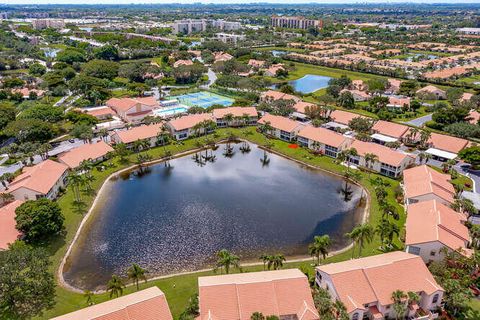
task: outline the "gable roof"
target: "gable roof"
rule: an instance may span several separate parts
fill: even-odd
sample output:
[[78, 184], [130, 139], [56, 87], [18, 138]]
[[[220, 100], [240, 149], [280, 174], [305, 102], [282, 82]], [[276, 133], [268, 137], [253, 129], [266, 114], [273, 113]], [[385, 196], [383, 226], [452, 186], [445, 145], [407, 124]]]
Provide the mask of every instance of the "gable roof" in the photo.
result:
[[213, 112], [213, 117], [217, 119], [220, 119], [224, 117], [229, 114], [233, 115], [235, 117], [241, 117], [246, 114], [250, 117], [255, 117], [258, 115], [255, 107], [228, 107], [226, 108], [222, 108], [214, 109]]
[[431, 133], [428, 143], [432, 145], [434, 148], [446, 151], [453, 153], [458, 153], [468, 145], [469, 141], [467, 140], [451, 136], [434, 133]]
[[466, 220], [465, 216], [444, 205], [436, 200], [430, 200], [408, 205], [406, 227], [406, 245], [412, 245], [430, 242], [438, 241], [452, 250], [462, 249], [465, 254], [469, 254], [472, 252], [465, 246], [470, 240], [468, 228], [463, 224]]
[[48, 159], [31, 167], [25, 167], [21, 170], [24, 171], [10, 183], [8, 192], [12, 192], [23, 187], [42, 194], [47, 194], [57, 182], [68, 168], [65, 164], [59, 163]]
[[68, 314], [53, 318], [53, 320], [141, 320], [172, 320], [172, 316], [164, 294], [158, 287], [154, 286], [147, 289], [130, 294], [76, 311]]
[[66, 164], [71, 168], [75, 168], [79, 166], [82, 161], [92, 159], [96, 159], [105, 156], [109, 152], [113, 151], [113, 148], [102, 140], [96, 143], [87, 143], [80, 146], [76, 148], [70, 150], [60, 155], [58, 158], [59, 161]]
[[378, 156], [378, 161], [392, 166], [397, 167], [407, 158], [410, 156], [401, 152], [393, 150], [380, 144], [361, 141], [359, 140], [354, 140], [350, 148], [354, 148], [360, 156], [364, 156], [368, 153], [372, 153]]
[[368, 118], [355, 113], [354, 113], [341, 110], [335, 110], [331, 113], [330, 118], [331, 116], [332, 120], [338, 123], [346, 125], [349, 125], [349, 122], [355, 118], [361, 117], [362, 118]]
[[15, 218], [16, 214], [15, 212], [16, 208], [20, 206], [24, 201], [16, 200], [0, 208], [0, 250], [8, 249], [8, 245], [12, 243], [19, 238], [21, 234], [16, 228], [16, 222]]
[[308, 281], [305, 275], [298, 269], [281, 270], [245, 273], [228, 275], [202, 277], [198, 277], [199, 289], [199, 303], [200, 315], [198, 319], [231, 319], [248, 320], [254, 312], [261, 312], [266, 315], [289, 316], [295, 315], [300, 320], [314, 320], [320, 318], [314, 306]]
[[298, 136], [304, 137], [314, 141], [338, 148], [348, 141], [349, 139], [340, 134], [337, 133], [331, 130], [319, 127], [318, 128], [311, 126], [307, 126], [298, 131]]
[[139, 104], [152, 107], [153, 107], [159, 104], [158, 103], [154, 97], [139, 97], [135, 98], [112, 98], [106, 101], [106, 105], [117, 111], [124, 112], [125, 112], [132, 108], [136, 105]]
[[364, 309], [364, 304], [377, 302], [383, 305], [388, 305], [392, 303], [391, 295], [396, 290], [419, 292], [424, 292], [430, 295], [437, 291], [443, 291], [432, 276], [421, 257], [401, 251], [397, 251], [388, 253], [336, 263], [327, 264], [322, 266], [318, 266], [316, 269], [327, 274], [331, 277], [334, 287], [340, 299], [346, 306], [347, 312], [351, 312], [357, 309]]
[[453, 185], [449, 181], [451, 176], [438, 172], [424, 164], [420, 166], [414, 167], [403, 171], [403, 181], [405, 197], [408, 198], [416, 197], [429, 194], [433, 194], [453, 204], [455, 192]]
[[296, 111], [300, 113], [305, 114], [305, 108], [307, 107], [311, 107], [315, 106], [315, 104], [303, 101], [300, 101], [296, 103], [293, 107]]
[[440, 89], [435, 86], [431, 85], [428, 85], [416, 91], [416, 93], [423, 93], [421, 92], [433, 93], [437, 92], [441, 94], [445, 94], [445, 91], [444, 91]]
[[300, 129], [303, 125], [291, 119], [282, 116], [278, 116], [269, 114], [265, 114], [261, 119], [259, 119], [258, 123], [263, 124], [269, 122], [272, 127], [279, 130], [285, 131], [290, 133], [296, 130], [296, 129]]
[[168, 123], [175, 131], [179, 131], [191, 128], [195, 126], [197, 124], [202, 122], [206, 120], [213, 120], [212, 115], [207, 113], [202, 113], [204, 114], [192, 114], [180, 117], [169, 121]]
[[156, 137], [159, 132], [161, 127], [162, 127], [163, 123], [158, 123], [156, 124], [146, 125], [136, 126], [138, 127], [133, 127], [127, 130], [118, 130], [113, 134], [117, 135], [121, 142], [127, 144], [139, 140], [147, 139], [151, 138]]
[[261, 95], [262, 99], [270, 99], [275, 101], [276, 100], [293, 100], [296, 102], [298, 102], [302, 100], [300, 98], [293, 95], [288, 94], [281, 92], [273, 90], [269, 90], [267, 91], [262, 93]]
[[382, 120], [378, 120], [371, 129], [381, 134], [385, 135], [399, 139], [408, 131], [409, 127], [407, 126], [395, 123]]

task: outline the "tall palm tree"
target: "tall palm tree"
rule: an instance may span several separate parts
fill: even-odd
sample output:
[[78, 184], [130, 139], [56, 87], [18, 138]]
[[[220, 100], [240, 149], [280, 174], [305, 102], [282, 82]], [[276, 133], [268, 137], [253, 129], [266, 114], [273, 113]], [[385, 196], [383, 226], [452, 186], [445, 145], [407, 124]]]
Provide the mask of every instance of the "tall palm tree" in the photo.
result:
[[274, 270], [277, 270], [284, 266], [283, 265], [283, 264], [286, 260], [283, 254], [276, 254], [272, 256], [272, 265]]
[[70, 185], [71, 185], [74, 193], [75, 201], [80, 203], [81, 199], [80, 187], [83, 183], [83, 179], [82, 178], [77, 172], [73, 171], [72, 173], [71, 171], [67, 177], [67, 180]]
[[328, 235], [323, 235], [321, 236], [315, 236], [313, 241], [308, 247], [309, 254], [316, 257], [317, 259], [317, 264], [320, 264], [320, 256], [321, 254], [324, 260], [328, 254], [328, 249], [331, 243], [330, 238]]
[[230, 126], [232, 123], [234, 119], [234, 118], [233, 114], [229, 113], [224, 116], [225, 123], [226, 121], [226, 126]]
[[395, 235], [398, 237], [400, 232], [398, 225], [392, 222], [387, 218], [388, 219], [382, 219], [380, 223], [380, 224], [377, 225], [376, 232], [380, 237], [382, 245], [382, 249], [385, 250], [390, 250], [393, 246], [393, 239]]
[[[378, 161], [378, 159], [379, 159], [377, 155], [373, 153], [366, 153], [364, 156], [365, 162], [368, 169], [370, 169], [371, 169], [374, 163]], [[370, 170], [368, 172], [369, 177], [370, 175]]]
[[270, 256], [266, 254], [262, 254], [259, 258], [261, 260], [262, 260], [263, 264], [263, 268], [264, 272], [266, 270], [266, 266], [269, 260], [270, 260]]
[[[359, 247], [359, 251], [358, 255], [360, 258], [361, 254], [361, 251], [365, 244], [366, 243], [370, 243], [373, 239], [375, 232], [374, 228], [369, 224], [365, 223], [355, 227], [350, 233], [347, 233], [347, 236], [355, 242], [353, 243]], [[353, 252], [352, 254], [352, 259], [353, 257]], [[353, 247], [353, 251], [355, 251], [354, 249]]]
[[420, 143], [424, 148], [427, 144], [429, 139], [430, 139], [431, 135], [430, 131], [422, 130], [420, 132]]
[[110, 298], [114, 297], [113, 296], [117, 297], [123, 294], [123, 289], [125, 286], [123, 282], [120, 277], [116, 275], [112, 275], [112, 277], [107, 284], [107, 292], [110, 292]]
[[135, 283], [137, 291], [139, 290], [139, 281], [142, 280], [146, 283], [147, 281], [146, 275], [147, 271], [148, 270], [144, 269], [134, 262], [131, 267], [128, 269], [127, 274], [129, 279], [133, 281], [133, 283]]
[[259, 130], [262, 134], [266, 135], [273, 130], [273, 127], [272, 127], [270, 122], [268, 121], [267, 121], [259, 126]]
[[239, 269], [241, 269], [239, 262], [240, 258], [237, 256], [231, 253], [227, 250], [223, 249], [218, 252], [217, 253], [217, 263], [215, 268], [214, 271], [218, 270], [219, 268], [225, 270], [226, 274], [229, 274], [230, 268], [233, 267]]

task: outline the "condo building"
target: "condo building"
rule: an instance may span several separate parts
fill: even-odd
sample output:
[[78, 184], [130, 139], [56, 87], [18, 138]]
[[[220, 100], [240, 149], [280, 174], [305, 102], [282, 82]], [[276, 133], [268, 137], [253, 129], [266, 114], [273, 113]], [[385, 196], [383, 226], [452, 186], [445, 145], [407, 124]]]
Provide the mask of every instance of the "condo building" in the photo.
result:
[[312, 26], [314, 27], [321, 28], [324, 23], [320, 20], [306, 19], [305, 17], [295, 16], [289, 16], [291, 17], [283, 16], [272, 16], [271, 20], [273, 27], [292, 28], [297, 29], [307, 29]]

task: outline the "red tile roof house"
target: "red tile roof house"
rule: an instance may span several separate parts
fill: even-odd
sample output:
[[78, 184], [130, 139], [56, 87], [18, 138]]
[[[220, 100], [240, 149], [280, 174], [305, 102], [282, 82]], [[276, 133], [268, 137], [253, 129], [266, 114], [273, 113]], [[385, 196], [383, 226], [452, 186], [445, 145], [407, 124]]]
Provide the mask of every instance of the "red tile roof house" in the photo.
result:
[[373, 142], [375, 142], [383, 145], [388, 142], [392, 142], [401, 140], [404, 135], [405, 135], [410, 128], [407, 126], [382, 120], [378, 120], [374, 125], [371, 130], [375, 133], [371, 137], [373, 138]]
[[411, 99], [408, 97], [403, 97], [391, 96], [389, 97], [389, 101], [386, 107], [392, 109], [405, 108], [409, 109], [410, 107]]
[[340, 91], [340, 94], [344, 92], [350, 92], [356, 102], [361, 101], [366, 101], [370, 99], [371, 97], [368, 93], [363, 91], [358, 90], [354, 90], [344, 89]]
[[174, 68], [178, 68], [179, 66], [186, 65], [186, 66], [193, 65], [193, 62], [190, 60], [179, 60], [175, 62], [174, 62], [173, 66]]
[[88, 114], [95, 117], [100, 120], [104, 120], [112, 118], [116, 114], [114, 110], [107, 106], [104, 106], [100, 107], [90, 108], [86, 110], [81, 110]]
[[300, 98], [293, 95], [288, 94], [277, 91], [271, 90], [269, 90], [261, 93], [260, 100], [263, 102], [270, 102], [278, 100], [292, 100], [296, 103], [302, 101]]
[[335, 110], [331, 113], [330, 117], [333, 121], [335, 123], [345, 126], [349, 126], [350, 121], [351, 121], [355, 118], [361, 117], [363, 118], [367, 118], [358, 114], [341, 110]]
[[431, 133], [431, 135], [428, 141], [429, 148], [424, 152], [431, 154], [435, 160], [445, 161], [449, 159], [455, 159], [460, 151], [465, 148], [469, 145], [469, 141], [464, 139], [459, 138], [435, 133]]
[[428, 99], [446, 99], [446, 92], [432, 85], [428, 85], [416, 91], [416, 95], [423, 98]]
[[36, 97], [41, 97], [43, 96], [45, 92], [44, 90], [34, 89], [30, 89], [25, 87], [25, 88], [18, 89], [14, 89], [13, 92], [14, 93], [19, 93], [21, 94], [23, 99], [29, 99], [30, 97], [30, 93], [34, 93], [38, 96]]
[[148, 140], [151, 148], [157, 145], [158, 139], [157, 137], [164, 123], [157, 123], [159, 124], [144, 125], [133, 127], [127, 130], [118, 130], [114, 132], [111, 136], [112, 141], [117, 144], [122, 143], [126, 144], [128, 148], [132, 147], [135, 142], [139, 140]]
[[319, 315], [315, 308], [307, 278], [299, 269], [287, 269], [283, 270], [243, 273], [227, 275], [198, 277], [199, 291], [199, 315], [196, 320], [222, 319], [227, 320], [250, 320], [253, 313], [259, 312], [266, 316], [276, 316], [282, 319], [313, 320], [319, 320]]
[[[207, 113], [201, 114], [194, 114], [183, 116], [179, 118], [168, 121], [166, 125], [173, 137], [177, 140], [183, 140], [195, 134], [196, 134], [194, 127], [199, 124], [205, 121], [215, 121], [211, 114]], [[200, 128], [198, 133], [202, 134], [206, 131], [204, 128]]]
[[453, 203], [456, 192], [453, 186], [450, 182], [451, 177], [449, 175], [441, 173], [425, 165], [414, 167], [403, 171], [403, 184], [405, 204], [408, 205], [424, 201], [432, 200], [434, 199], [448, 206]]
[[152, 110], [158, 107], [159, 103], [155, 99], [154, 97], [139, 97], [137, 98], [112, 98], [107, 101], [106, 105], [114, 110], [124, 121], [129, 122], [139, 122], [145, 117], [152, 114]]
[[297, 141], [299, 145], [303, 146], [315, 151], [333, 158], [337, 157], [338, 153], [348, 148], [352, 144], [352, 139], [347, 138], [342, 135], [330, 130], [323, 128], [316, 128], [312, 126], [306, 126], [299, 131], [297, 135]]
[[284, 141], [293, 141], [296, 137], [297, 134], [304, 126], [296, 121], [290, 119], [285, 117], [268, 114], [265, 114], [258, 122], [259, 126], [263, 125], [268, 123], [272, 129], [266, 133]]
[[[351, 320], [370, 319], [392, 319], [396, 317], [391, 296], [394, 291], [399, 290], [406, 292], [416, 292], [420, 297], [420, 301], [408, 307], [405, 315], [417, 319], [426, 314], [429, 316], [420, 319], [432, 319], [434, 310], [441, 305], [444, 291], [436, 281], [420, 257], [401, 251], [397, 251], [383, 254], [336, 263], [323, 265], [316, 268], [316, 281], [319, 286], [328, 290], [333, 299], [343, 301]], [[404, 315], [398, 317], [403, 319]]]
[[442, 261], [445, 256], [442, 249], [446, 248], [450, 252], [457, 251], [466, 256], [472, 255], [472, 250], [467, 247], [471, 240], [468, 229], [464, 224], [467, 220], [465, 215], [456, 211], [436, 200], [430, 200], [409, 205], [407, 210], [406, 231], [406, 238], [405, 242], [406, 248], [406, 252], [420, 256], [426, 264], [435, 261]]
[[[212, 113], [218, 127], [236, 126], [251, 125], [256, 125], [258, 120], [258, 115], [257, 111], [255, 107], [230, 107], [224, 108], [214, 109]], [[234, 118], [227, 123], [226, 116], [230, 115]]]
[[285, 70], [283, 64], [273, 64], [266, 70], [265, 70], [264, 74], [267, 76], [272, 77], [276, 77], [278, 71], [281, 70]]
[[387, 81], [388, 83], [388, 87], [385, 92], [387, 93], [394, 94], [398, 93], [400, 89], [400, 86], [402, 82], [401, 80], [393, 79], [389, 78]]
[[53, 320], [141, 320], [171, 320], [173, 319], [164, 293], [157, 287], [156, 286], [143, 290], [139, 291], [111, 300], [101, 303], [67, 314], [51, 319]]
[[224, 62], [230, 60], [234, 58], [233, 56], [227, 53], [221, 52], [216, 52], [218, 53], [214, 53], [214, 61], [217, 62]]
[[[350, 147], [355, 149], [359, 155], [349, 159], [349, 163], [374, 171], [386, 176], [396, 178], [400, 176], [404, 169], [415, 164], [415, 159], [409, 155], [375, 143], [365, 142], [357, 140], [354, 140]], [[373, 163], [366, 164], [365, 157], [366, 153], [374, 153], [379, 159]]]
[[21, 174], [19, 175], [9, 184], [7, 192], [13, 195], [16, 200], [36, 200], [44, 197], [50, 199], [55, 199], [60, 190], [66, 186], [66, 179], [68, 172], [68, 167], [67, 165], [50, 160], [46, 160], [31, 167], [24, 167]]
[[58, 161], [65, 164], [70, 168], [73, 169], [77, 168], [83, 161], [87, 160], [96, 163], [104, 160], [107, 154], [114, 151], [112, 147], [103, 141], [100, 141], [96, 143], [87, 143], [78, 147], [63, 153], [58, 156]]
[[16, 228], [16, 222], [15, 218], [16, 214], [15, 212], [16, 208], [20, 206], [24, 201], [16, 200], [12, 202], [7, 204], [0, 208], [0, 251], [8, 249], [9, 244], [11, 244], [20, 238], [21, 234]]
[[250, 59], [248, 63], [248, 65], [252, 67], [253, 68], [259, 69], [260, 68], [264, 66], [265, 65], [265, 61], [262, 60]]

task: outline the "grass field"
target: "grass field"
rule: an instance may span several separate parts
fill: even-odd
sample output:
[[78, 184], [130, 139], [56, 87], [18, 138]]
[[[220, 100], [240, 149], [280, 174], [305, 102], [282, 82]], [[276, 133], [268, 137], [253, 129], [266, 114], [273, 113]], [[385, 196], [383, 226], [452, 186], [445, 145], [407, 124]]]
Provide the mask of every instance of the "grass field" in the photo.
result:
[[[268, 140], [253, 128], [243, 129], [220, 129], [210, 137], [219, 141], [228, 137], [230, 133], [259, 145], [263, 145], [268, 142], [272, 142], [272, 150], [287, 156], [329, 171], [340, 174], [344, 173], [345, 167], [338, 164], [328, 157], [314, 156], [302, 148], [293, 149], [288, 147], [288, 143], [277, 140]], [[85, 206], [80, 210], [72, 204], [74, 199], [72, 188], [68, 188], [65, 194], [58, 200], [65, 217], [66, 233], [64, 238], [57, 239], [48, 247], [53, 265], [51, 270], [56, 272], [65, 253], [85, 213], [91, 205], [94, 199], [94, 195], [84, 195], [82, 200]], [[155, 285], [165, 292], [168, 301], [173, 314], [176, 319], [185, 307], [189, 299], [197, 290], [197, 277], [203, 275], [212, 274], [212, 272], [204, 272], [170, 277], [149, 282], [140, 286], [143, 288]], [[40, 319], [46, 319], [86, 307], [84, 295], [69, 291], [57, 285], [57, 292], [56, 303], [53, 309], [46, 311]], [[367, 173], [361, 173], [360, 182], [371, 196], [369, 222], [376, 226], [381, 218], [379, 207], [374, 195], [373, 188]], [[112, 161], [116, 166], [103, 171], [93, 170], [92, 174], [96, 178], [92, 186], [97, 191], [110, 174], [131, 164], [122, 164], [115, 157]], [[172, 144], [165, 148], [175, 154], [196, 148], [198, 141], [204, 142], [205, 137], [187, 140], [182, 144]], [[405, 221], [403, 209], [394, 199], [394, 189], [400, 185], [398, 181], [383, 177], [382, 178], [390, 183], [388, 201], [396, 206], [401, 215], [398, 224], [402, 229]], [[379, 253], [380, 240], [377, 236], [373, 242], [366, 245], [362, 252], [362, 257]], [[301, 267], [309, 270], [313, 275], [313, 268], [310, 261], [294, 263], [286, 263], [284, 268], [294, 268]], [[328, 263], [349, 259], [352, 255], [352, 249], [327, 259]], [[163, 147], [158, 147], [147, 151], [153, 158], [161, 158], [165, 152]], [[94, 296], [94, 301], [98, 303], [109, 299], [108, 294], [99, 294]], [[261, 270], [261, 266], [244, 267], [244, 272], [249, 271]], [[129, 287], [124, 290], [124, 294], [134, 291], [134, 287]], [[130, 163], [134, 163], [137, 154], [129, 156]], [[402, 248], [401, 242], [397, 239], [395, 245]], [[371, 177], [377, 176], [372, 173]]]

